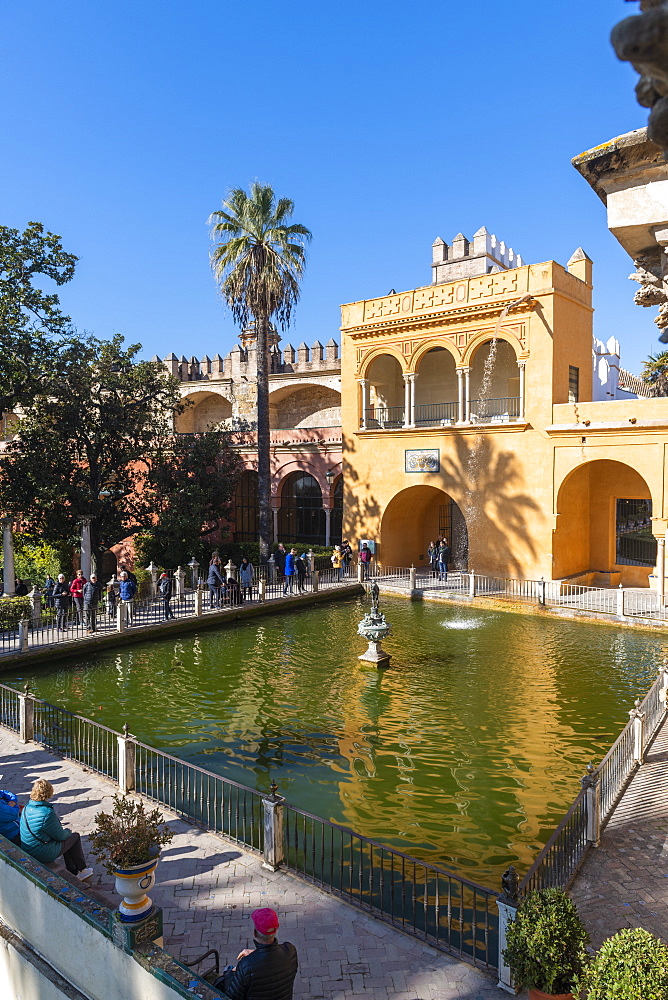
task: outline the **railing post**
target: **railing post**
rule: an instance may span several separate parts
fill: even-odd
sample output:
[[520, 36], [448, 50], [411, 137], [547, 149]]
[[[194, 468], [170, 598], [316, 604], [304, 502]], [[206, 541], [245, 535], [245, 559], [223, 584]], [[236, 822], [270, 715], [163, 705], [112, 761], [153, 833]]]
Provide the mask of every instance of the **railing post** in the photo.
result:
[[122, 602], [120, 602], [117, 607], [117, 631], [121, 632], [125, 631], [126, 627], [126, 616], [127, 610], [126, 605]]
[[261, 578], [258, 585], [259, 599], [260, 602], [264, 602], [266, 599], [266, 580], [263, 578]]
[[42, 598], [42, 593], [39, 587], [35, 585], [30, 595], [32, 602], [32, 621], [38, 623], [41, 621], [42, 613], [42, 606], [41, 602]]
[[179, 601], [183, 598], [185, 591], [185, 572], [181, 566], [177, 566], [177, 569], [174, 574], [174, 577], [176, 585], [176, 596]]
[[312, 549], [309, 549], [307, 556], [309, 563], [309, 571], [311, 575], [315, 572], [315, 554]]
[[127, 721], [123, 728], [123, 735], [117, 736], [118, 750], [118, 782], [120, 791], [124, 794], [133, 791], [136, 786], [136, 744], [133, 737], [129, 733]]
[[231, 556], [227, 564], [224, 568], [226, 573], [226, 579], [232, 577], [235, 581], [237, 578], [237, 567], [232, 561]]
[[415, 592], [416, 588], [416, 568], [412, 565], [409, 572], [409, 589], [411, 593]]
[[362, 583], [364, 580], [363, 572], [364, 574], [364, 565], [360, 560], [357, 565], [357, 578], [359, 583]]
[[476, 586], [475, 575], [472, 571], [468, 574], [469, 576], [469, 597], [473, 599], [476, 595]]
[[263, 867], [273, 871], [278, 870], [284, 858], [284, 805], [285, 799], [277, 794], [277, 784], [272, 781], [270, 795], [263, 798], [264, 820], [264, 840]]
[[315, 570], [312, 575], [313, 585], [312, 587], [313, 593], [317, 593], [319, 590], [320, 572], [319, 570]]
[[539, 605], [545, 606], [546, 600], [546, 586], [545, 581], [542, 576], [538, 583], [538, 597]]
[[587, 768], [587, 772], [581, 780], [581, 784], [586, 793], [587, 823], [587, 839], [590, 845], [599, 848], [601, 832], [601, 792], [600, 775], [590, 762]]
[[616, 615], [620, 618], [624, 618], [624, 591], [621, 583], [620, 582], [616, 595]]
[[498, 944], [498, 972], [499, 978], [497, 986], [513, 995], [518, 993], [513, 984], [510, 967], [506, 964], [503, 953], [507, 945], [506, 933], [509, 924], [515, 917], [517, 908], [519, 879], [515, 868], [511, 865], [504, 873], [502, 877], [503, 894], [496, 900], [499, 913]]
[[644, 730], [645, 714], [640, 709], [641, 700], [637, 698], [634, 708], [628, 713], [633, 724], [634, 748], [634, 759], [639, 764], [644, 763]]
[[195, 616], [200, 617], [203, 615], [203, 601], [202, 599], [203, 595], [201, 587], [198, 585], [195, 591]]
[[23, 743], [31, 742], [34, 738], [34, 699], [30, 691], [29, 685], [26, 681], [24, 692], [18, 692], [19, 704], [19, 741]]
[[659, 669], [659, 676], [661, 685], [659, 693], [659, 699], [664, 707], [664, 713], [668, 708], [668, 661], [664, 660], [663, 664]]
[[19, 649], [22, 651], [27, 651], [29, 647], [28, 644], [29, 622], [26, 618], [19, 622], [18, 636], [19, 644]]

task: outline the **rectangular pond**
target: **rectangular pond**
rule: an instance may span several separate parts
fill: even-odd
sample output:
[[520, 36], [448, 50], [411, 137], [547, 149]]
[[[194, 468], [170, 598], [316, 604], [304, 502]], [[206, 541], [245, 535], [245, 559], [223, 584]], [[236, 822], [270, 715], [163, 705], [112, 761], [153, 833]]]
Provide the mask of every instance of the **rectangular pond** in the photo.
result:
[[394, 630], [383, 645], [393, 656], [391, 668], [382, 673], [356, 659], [366, 646], [355, 631], [368, 603], [360, 598], [159, 642], [152, 642], [36, 668], [2, 672], [1, 681], [17, 687], [29, 679], [37, 696], [118, 730], [127, 722], [131, 732], [143, 742], [265, 792], [273, 779], [290, 803], [412, 855], [494, 887], [509, 862], [526, 871], [576, 794], [587, 763], [601, 759], [628, 719], [628, 709], [653, 681], [668, 645], [661, 635], [582, 622], [384, 598], [381, 606]]

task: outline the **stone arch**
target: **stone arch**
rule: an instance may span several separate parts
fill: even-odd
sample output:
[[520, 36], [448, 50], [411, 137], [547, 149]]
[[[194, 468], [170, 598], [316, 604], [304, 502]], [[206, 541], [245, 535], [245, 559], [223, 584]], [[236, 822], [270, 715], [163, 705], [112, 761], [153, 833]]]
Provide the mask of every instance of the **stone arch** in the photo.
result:
[[459, 506], [446, 491], [430, 485], [416, 485], [402, 490], [394, 496], [385, 509], [381, 518], [380, 561], [387, 566], [426, 565], [429, 542], [436, 540], [440, 532], [446, 536], [452, 552], [452, 562], [459, 569], [466, 568], [468, 553], [468, 537], [465, 519]]
[[[462, 365], [466, 366], [470, 366], [474, 356], [481, 346], [487, 343], [491, 343], [494, 339], [494, 332], [488, 329], [477, 334], [468, 344], [462, 358]], [[520, 354], [522, 350], [521, 346], [517, 339], [503, 329], [496, 334], [496, 340], [507, 344], [512, 348], [516, 361], [520, 359]]]
[[289, 542], [296, 541], [313, 544], [324, 544], [326, 531], [325, 524], [325, 515], [322, 503], [322, 490], [319, 483], [309, 470], [295, 470], [284, 477], [281, 483], [281, 501], [278, 513], [278, 540]]
[[398, 349], [391, 346], [376, 347], [378, 348], [373, 348], [365, 354], [360, 365], [357, 378], [368, 378], [368, 372], [371, 365], [380, 357], [384, 355], [390, 356], [396, 359], [400, 366], [403, 373], [408, 371], [405, 358], [403, 354]]
[[384, 424], [391, 423], [401, 424], [403, 420], [404, 392], [404, 364], [395, 353], [387, 351], [378, 352], [366, 369], [368, 408], [370, 412], [366, 417], [372, 421], [381, 420]]
[[[497, 337], [495, 348], [493, 338], [478, 339], [476, 349], [468, 351], [468, 364], [470, 368], [470, 391], [471, 405], [475, 409], [474, 403], [480, 399], [493, 400], [518, 399], [520, 390], [520, 383], [517, 353], [511, 341], [503, 337]], [[494, 359], [490, 369], [486, 372], [487, 359], [494, 353]]]
[[415, 425], [419, 427], [453, 423], [458, 419], [458, 392], [457, 359], [452, 350], [440, 343], [433, 343], [428, 349], [417, 355], [414, 387], [415, 399]]
[[220, 393], [207, 390], [201, 390], [187, 394], [184, 398], [192, 403], [175, 419], [175, 430], [179, 433], [200, 433], [232, 417], [232, 402]]
[[341, 392], [331, 387], [312, 383], [303, 383], [278, 387], [269, 394], [270, 426], [276, 429], [282, 429], [306, 427], [338, 427], [341, 423]]
[[463, 362], [461, 353], [449, 339], [435, 337], [420, 343], [411, 356], [408, 363], [408, 370], [412, 372], [416, 372], [423, 357], [435, 348], [441, 348], [449, 352], [452, 356], [456, 365], [461, 366]]
[[272, 494], [279, 499], [283, 494], [286, 483], [290, 476], [296, 473], [305, 473], [311, 475], [317, 482], [323, 497], [327, 496], [329, 489], [325, 474], [325, 468], [321, 460], [311, 461], [305, 458], [298, 458], [287, 462], [280, 467], [277, 474], [275, 473], [272, 479]]
[[556, 519], [553, 541], [553, 577], [557, 579], [576, 576], [587, 578], [587, 582], [647, 586], [652, 567], [617, 562], [616, 539], [617, 535], [616, 512], [618, 499], [630, 499], [656, 501], [646, 480], [636, 469], [625, 463], [610, 459], [596, 459], [577, 466], [564, 477], [557, 492]]

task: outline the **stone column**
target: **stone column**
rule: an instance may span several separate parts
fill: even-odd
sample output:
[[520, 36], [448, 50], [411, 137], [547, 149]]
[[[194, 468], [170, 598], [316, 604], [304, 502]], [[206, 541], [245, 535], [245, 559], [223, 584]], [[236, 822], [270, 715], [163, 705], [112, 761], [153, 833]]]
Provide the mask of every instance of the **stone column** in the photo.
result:
[[3, 535], [3, 586], [4, 592], [3, 596], [10, 597], [14, 595], [15, 591], [15, 570], [14, 561], [13, 530], [13, 521], [10, 517], [2, 519]]
[[361, 406], [362, 410], [361, 414], [360, 427], [361, 430], [367, 430], [367, 425], [368, 393], [368, 379], [359, 379], [358, 381], [361, 387]]
[[466, 367], [463, 369], [465, 380], [465, 410], [464, 423], [470, 423], [470, 367]]
[[464, 422], [465, 416], [464, 376], [464, 369], [459, 366], [456, 370], [458, 385], [458, 413], [457, 422], [460, 424]]
[[235, 581], [237, 578], [237, 567], [232, 561], [231, 556], [227, 564], [224, 568], [226, 573], [226, 579], [232, 577]]
[[507, 945], [506, 933], [508, 925], [516, 917], [516, 905], [506, 901], [499, 897], [496, 901], [499, 913], [498, 958], [498, 981], [497, 986], [513, 995], [517, 995], [517, 991], [513, 985], [510, 968], [506, 964], [503, 957], [503, 951]]
[[26, 683], [24, 692], [19, 692], [19, 741], [23, 743], [31, 742], [34, 738], [34, 699], [30, 692], [29, 685]]
[[118, 750], [118, 782], [120, 791], [124, 794], [135, 790], [135, 773], [136, 745], [133, 738], [129, 733], [128, 726], [125, 722], [123, 736], [117, 736]]
[[330, 546], [331, 530], [331, 509], [326, 507], [324, 508], [325, 518], [325, 546]]
[[658, 578], [658, 597], [660, 607], [663, 608], [665, 601], [665, 537], [657, 538], [657, 561], [656, 570]]
[[274, 542], [278, 542], [278, 521], [279, 507], [272, 507], [273, 527], [273, 538]]
[[411, 373], [409, 376], [410, 391], [409, 416], [409, 426], [413, 429], [416, 425], [416, 419], [415, 384], [417, 376], [417, 373]]
[[278, 786], [272, 782], [270, 795], [263, 798], [264, 818], [264, 840], [263, 867], [273, 871], [278, 870], [284, 858], [284, 798], [276, 794]]
[[185, 592], [185, 572], [181, 566], [177, 566], [177, 569], [174, 574], [174, 579], [176, 586], [176, 594], [177, 600], [181, 600], [184, 596]]
[[587, 802], [587, 838], [591, 846], [596, 847], [600, 846], [601, 820], [600, 776], [591, 763], [587, 769], [587, 773], [581, 780], [582, 788], [586, 790]]
[[644, 735], [645, 713], [640, 710], [640, 699], [637, 699], [634, 707], [629, 713], [630, 719], [633, 725], [634, 747], [634, 758], [637, 763], [641, 765], [644, 761]]
[[92, 567], [91, 529], [91, 518], [83, 518], [81, 522], [81, 568], [86, 579], [90, 579]]
[[41, 621], [42, 613], [42, 606], [41, 602], [42, 598], [42, 592], [36, 584], [30, 594], [32, 605], [32, 621], [37, 624]]
[[410, 376], [405, 373], [402, 375], [404, 382], [404, 406], [403, 425], [405, 428], [410, 426], [409, 422], [410, 418], [410, 399], [411, 395], [410, 388]]
[[518, 419], [523, 422], [525, 418], [525, 370], [526, 362], [521, 361], [518, 362], [519, 376], [519, 414]]
[[159, 570], [152, 560], [146, 568], [146, 570], [151, 574], [151, 580], [152, 596], [156, 596], [158, 592], [158, 582]]

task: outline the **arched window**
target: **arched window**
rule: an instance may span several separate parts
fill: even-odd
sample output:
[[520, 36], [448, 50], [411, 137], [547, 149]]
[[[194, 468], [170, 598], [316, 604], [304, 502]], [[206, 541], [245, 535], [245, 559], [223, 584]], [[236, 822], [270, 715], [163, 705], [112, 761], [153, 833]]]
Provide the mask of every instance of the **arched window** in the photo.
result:
[[315, 478], [308, 473], [296, 472], [289, 475], [284, 484], [281, 495], [281, 506], [279, 512], [279, 541], [302, 541], [321, 545], [325, 543], [325, 519], [320, 488]]
[[258, 521], [259, 517], [257, 472], [253, 470], [247, 470], [243, 474], [238, 484], [235, 495], [235, 541], [257, 541], [259, 529]]
[[331, 536], [330, 540], [332, 545], [341, 543], [342, 539], [343, 492], [343, 478], [341, 475], [335, 484], [333, 495], [333, 504], [330, 527]]

